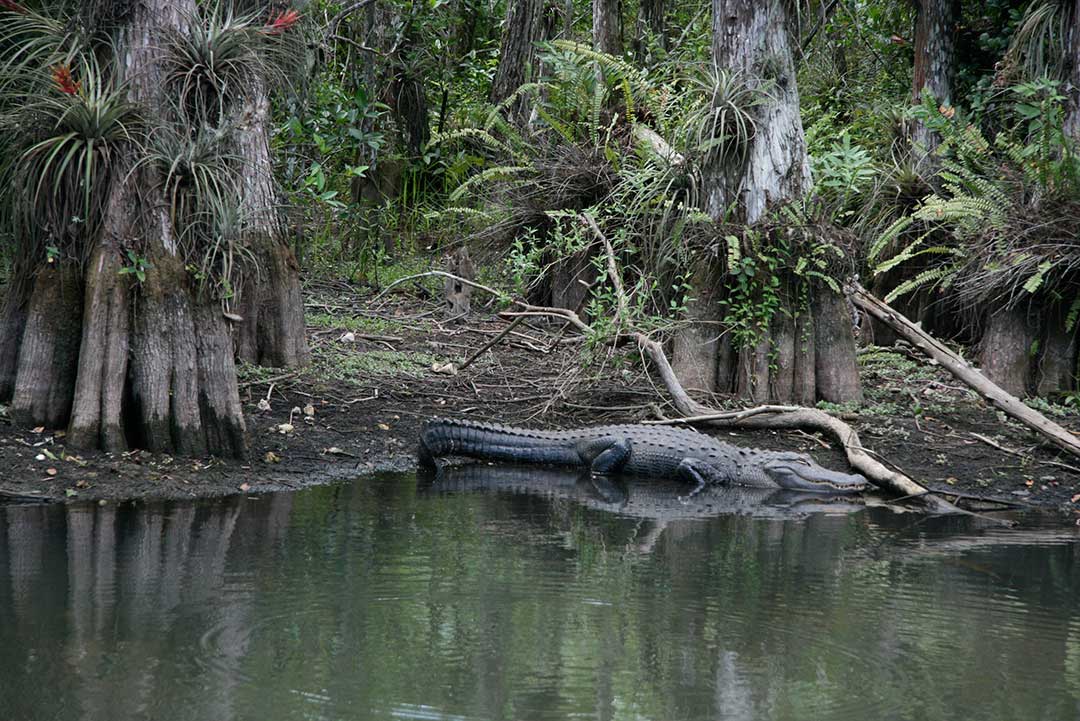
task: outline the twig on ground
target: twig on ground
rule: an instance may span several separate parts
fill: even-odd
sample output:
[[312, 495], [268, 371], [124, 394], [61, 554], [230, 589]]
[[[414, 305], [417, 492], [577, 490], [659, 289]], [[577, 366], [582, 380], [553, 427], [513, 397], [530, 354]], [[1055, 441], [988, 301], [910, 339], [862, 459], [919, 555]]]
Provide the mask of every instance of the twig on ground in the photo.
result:
[[272, 386], [280, 381], [290, 379], [299, 374], [299, 371], [293, 371], [291, 372], [262, 379], [257, 379], [243, 382], [238, 384], [238, 388], [245, 388], [258, 385], [269, 384]]
[[1016, 449], [1009, 448], [984, 435], [974, 432], [970, 432], [971, 436], [1007, 454], [1011, 455], [1040, 464], [1059, 467], [1066, 469], [1072, 472], [1080, 474], [1080, 468], [1057, 461], [1036, 459], [1031, 455]]
[[524, 321], [524, 317], [519, 316], [509, 323], [505, 329], [476, 351], [461, 363], [457, 370], [460, 371], [465, 369], [470, 365], [481, 355], [491, 348], [508, 335], [520, 324]]

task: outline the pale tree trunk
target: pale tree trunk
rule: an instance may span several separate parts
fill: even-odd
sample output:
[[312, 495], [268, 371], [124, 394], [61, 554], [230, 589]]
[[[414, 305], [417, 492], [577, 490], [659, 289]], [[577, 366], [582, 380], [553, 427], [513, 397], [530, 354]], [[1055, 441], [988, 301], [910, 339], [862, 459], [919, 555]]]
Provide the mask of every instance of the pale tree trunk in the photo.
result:
[[718, 303], [722, 281], [717, 264], [713, 262], [700, 262], [689, 282], [694, 296], [687, 301], [684, 319], [686, 326], [676, 333], [672, 342], [672, 365], [679, 379], [687, 389], [709, 393], [730, 391], [730, 383], [723, 387], [718, 386], [722, 372], [729, 380], [730, 368], [718, 368], [722, 343], [727, 342], [726, 331], [721, 323], [723, 312]]
[[621, 0], [592, 0], [593, 26], [593, 46], [595, 50], [615, 56], [621, 55], [623, 50], [621, 12]]
[[1073, 0], [1071, 11], [1071, 19], [1067, 47], [1067, 90], [1069, 98], [1064, 125], [1065, 130], [1075, 141], [1080, 142], [1080, 0]]
[[787, 4], [784, 0], [753, 2], [749, 0], [713, 0], [713, 56], [716, 67], [736, 72], [752, 85], [763, 87], [770, 98], [755, 108], [756, 131], [747, 152], [744, 165], [710, 168], [706, 210], [717, 219], [733, 201], [739, 200], [740, 217], [748, 224], [757, 223], [772, 204], [781, 204], [803, 196], [810, 187], [809, 162], [799, 110], [799, 99], [792, 51]]
[[245, 224], [245, 244], [253, 251], [258, 269], [241, 290], [239, 314], [243, 317], [237, 332], [237, 353], [242, 360], [273, 367], [294, 367], [306, 364], [310, 357], [306, 337], [304, 311], [299, 278], [299, 266], [287, 243], [269, 150], [270, 104], [265, 84], [259, 80], [253, 85], [243, 105], [234, 134], [237, 157], [245, 159], [241, 165], [242, 179], [241, 213]]
[[[760, 88], [767, 98], [753, 109], [755, 131], [743, 153], [729, 153], [705, 168], [705, 210], [718, 221], [734, 208], [734, 218], [752, 226], [763, 222], [771, 208], [802, 198], [810, 187], [809, 163], [800, 115], [790, 30], [789, 5], [781, 0], [713, 0], [713, 56], [716, 69], [736, 73], [748, 86]], [[837, 401], [860, 401], [862, 396], [857, 373], [854, 338], [842, 298], [824, 286], [804, 289], [802, 301], [797, 301], [799, 279], [790, 278], [781, 299], [783, 308], [756, 329], [756, 341], [748, 347], [735, 348], [739, 358], [734, 364], [721, 356], [716, 388], [734, 386], [739, 396], [757, 402], [770, 399], [811, 404], [819, 398]], [[676, 335], [675, 348], [696, 347], [701, 356], [708, 352], [702, 319], [715, 320], [724, 317], [723, 292], [719, 287], [702, 292], [697, 278], [717, 277], [720, 286], [724, 279], [717, 271], [699, 267], [695, 272], [695, 291], [710, 307], [694, 306], [689, 326]], [[679, 379], [694, 381], [708, 364], [699, 359], [694, 363], [675, 363]], [[708, 257], [698, 260], [699, 265], [714, 266], [720, 262]], [[684, 351], [675, 354], [681, 360], [690, 356]], [[766, 236], [764, 243], [776, 242]]]
[[[516, 90], [535, 76], [536, 44], [542, 37], [543, 27], [542, 16], [545, 4], [540, 0], [508, 0], [500, 45], [500, 55], [491, 89], [491, 101], [496, 104], [501, 103], [511, 96]], [[509, 110], [514, 122], [523, 123], [528, 119], [529, 109], [524, 99], [518, 98]]]
[[[928, 92], [939, 105], [947, 105], [951, 99], [951, 84], [954, 60], [955, 38], [954, 26], [956, 21], [954, 14], [955, 0], [918, 0], [914, 47], [913, 102], [920, 103], [924, 91]], [[920, 167], [931, 173], [935, 167], [931, 157], [941, 139], [916, 120], [911, 129], [913, 151]]]

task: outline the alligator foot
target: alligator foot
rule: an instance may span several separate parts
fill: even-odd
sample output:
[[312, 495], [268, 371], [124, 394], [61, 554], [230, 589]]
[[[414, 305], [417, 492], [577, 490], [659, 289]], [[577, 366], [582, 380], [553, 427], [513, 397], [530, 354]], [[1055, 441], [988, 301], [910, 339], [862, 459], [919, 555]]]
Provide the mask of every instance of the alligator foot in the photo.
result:
[[622, 439], [613, 442], [590, 462], [590, 471], [594, 474], [612, 474], [620, 472], [630, 457], [632, 447], [629, 439]]
[[677, 476], [682, 480], [694, 484], [693, 490], [686, 496], [681, 496], [680, 500], [684, 502], [688, 501], [698, 494], [708, 484], [720, 484], [725, 482], [725, 478], [721, 475], [713, 465], [699, 459], [691, 458], [684, 458], [677, 467]]

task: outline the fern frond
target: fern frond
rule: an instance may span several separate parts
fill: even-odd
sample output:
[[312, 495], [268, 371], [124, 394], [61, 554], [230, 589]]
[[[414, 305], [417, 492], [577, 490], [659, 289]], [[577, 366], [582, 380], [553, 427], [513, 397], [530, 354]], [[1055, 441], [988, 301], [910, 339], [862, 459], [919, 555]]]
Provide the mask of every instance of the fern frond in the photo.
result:
[[943, 266], [928, 269], [920, 273], [915, 277], [906, 281], [895, 288], [885, 297], [884, 302], [890, 303], [908, 293], [927, 285], [932, 285], [940, 281], [949, 277], [955, 270], [955, 266]]
[[510, 178], [523, 172], [531, 170], [531, 168], [526, 166], [501, 166], [487, 169], [471, 177], [456, 188], [449, 196], [450, 202], [455, 202], [461, 199], [464, 195], [475, 187], [492, 180]]

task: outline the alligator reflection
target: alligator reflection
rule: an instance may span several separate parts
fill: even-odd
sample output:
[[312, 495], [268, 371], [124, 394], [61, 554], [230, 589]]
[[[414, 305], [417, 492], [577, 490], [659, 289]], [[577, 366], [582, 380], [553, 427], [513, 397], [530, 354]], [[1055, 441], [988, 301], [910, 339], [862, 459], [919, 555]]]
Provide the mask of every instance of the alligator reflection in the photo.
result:
[[0, 507], [0, 718], [13, 720], [150, 718], [163, 720], [460, 718], [541, 721], [581, 717], [600, 719], [950, 719], [1080, 718], [1080, 529], [1030, 526], [1022, 532], [982, 528], [971, 518], [935, 519], [835, 504], [837, 500], [714, 488], [684, 504], [678, 484], [600, 484], [567, 473], [477, 466], [419, 484], [412, 475], [393, 475], [301, 492], [212, 502], [79, 507]]
[[687, 484], [671, 480], [595, 476], [578, 470], [507, 464], [468, 463], [447, 466], [421, 476], [421, 481], [429, 483], [423, 490], [435, 493], [479, 492], [524, 494], [574, 502], [587, 508], [651, 521], [652, 526], [634, 546], [641, 551], [651, 551], [669, 523], [727, 515], [738, 515], [781, 520], [803, 519], [814, 513], [846, 514], [863, 510], [864, 506], [857, 497], [773, 489], [711, 485], [692, 495]]

